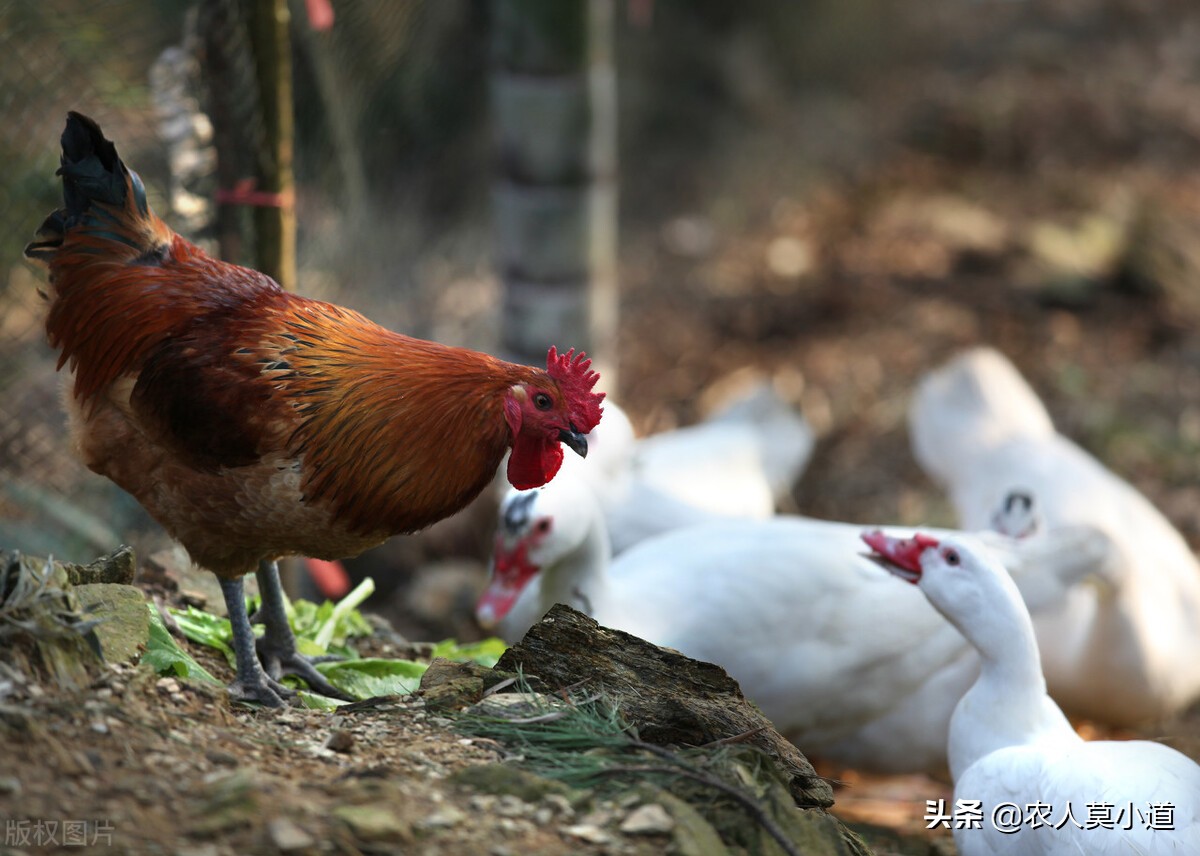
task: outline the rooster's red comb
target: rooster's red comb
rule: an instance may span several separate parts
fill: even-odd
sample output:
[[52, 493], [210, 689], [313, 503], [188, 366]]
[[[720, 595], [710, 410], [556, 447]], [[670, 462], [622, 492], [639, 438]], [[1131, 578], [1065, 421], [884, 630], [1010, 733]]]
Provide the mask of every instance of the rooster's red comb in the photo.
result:
[[576, 356], [574, 348], [560, 356], [555, 347], [551, 346], [548, 351], [546, 368], [549, 375], [557, 381], [564, 395], [575, 429], [584, 434], [589, 433], [599, 423], [602, 413], [601, 402], [606, 394], [591, 391], [599, 379], [599, 372], [590, 370], [591, 362], [581, 350]]

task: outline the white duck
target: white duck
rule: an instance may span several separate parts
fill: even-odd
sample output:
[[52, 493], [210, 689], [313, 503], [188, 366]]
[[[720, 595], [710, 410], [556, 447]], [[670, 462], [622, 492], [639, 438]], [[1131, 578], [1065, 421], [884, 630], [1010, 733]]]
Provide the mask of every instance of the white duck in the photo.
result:
[[1057, 433], [1041, 401], [1008, 360], [992, 349], [973, 349], [921, 381], [908, 413], [914, 453], [925, 471], [948, 488], [963, 529], [986, 528], [998, 500], [1016, 487], [1034, 494], [1045, 526], [1089, 525], [1105, 535], [1106, 587], [1076, 586], [1061, 607], [1034, 616], [1049, 692], [1068, 712], [1116, 725], [1130, 725], [1180, 712], [1200, 695], [1200, 565], [1179, 533], [1140, 493], [1071, 441]]
[[[612, 560], [602, 512], [587, 484], [560, 474], [549, 486], [510, 497], [503, 509], [491, 583], [480, 599], [476, 616], [513, 642], [552, 604], [564, 601], [606, 624], [725, 667], [773, 722], [808, 754], [883, 771], [939, 770], [945, 766], [945, 733], [953, 705], [973, 680], [977, 663], [965, 642], [913, 591], [897, 590], [886, 573], [860, 554], [859, 526], [783, 516], [763, 521], [729, 521], [672, 532], [646, 541]], [[1065, 588], [1096, 560], [1089, 552], [1090, 532], [1065, 530], [1018, 541], [992, 534], [1037, 605], [1061, 600]], [[871, 733], [872, 724], [906, 702], [921, 712], [903, 744], [890, 731]], [[521, 591], [537, 575], [542, 579], [537, 593]]]
[[607, 518], [615, 552], [621, 552], [637, 542], [669, 530], [733, 517], [764, 518], [774, 514], [778, 502], [788, 495], [806, 465], [815, 442], [807, 421], [766, 384], [759, 384], [701, 423], [638, 439], [626, 414], [612, 402], [606, 400], [604, 418], [588, 437], [589, 457], [564, 466], [593, 487]]
[[[982, 658], [982, 673], [956, 706], [949, 728], [948, 749], [955, 801], [981, 801], [981, 828], [954, 828], [954, 839], [961, 856], [1065, 854], [1200, 854], [1200, 765], [1162, 744], [1146, 741], [1082, 741], [1047, 692], [1032, 622], [1012, 578], [982, 544], [965, 537], [937, 538], [919, 535], [905, 543], [878, 532], [863, 536], [891, 571], [917, 586], [932, 605], [961, 632]], [[1015, 805], [1018, 816], [1002, 832], [993, 821], [994, 812], [1003, 804]]]

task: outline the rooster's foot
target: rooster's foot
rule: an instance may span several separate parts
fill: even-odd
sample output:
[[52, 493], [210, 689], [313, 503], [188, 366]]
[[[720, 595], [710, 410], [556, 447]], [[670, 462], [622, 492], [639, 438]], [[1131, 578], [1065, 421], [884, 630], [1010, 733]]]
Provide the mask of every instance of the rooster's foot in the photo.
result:
[[[313, 665], [314, 661], [298, 653], [294, 634], [288, 622], [277, 564], [273, 561], [262, 561], [256, 574], [262, 599], [258, 613], [265, 628], [265, 635], [256, 642], [258, 654], [268, 677], [277, 681], [284, 675], [293, 675], [303, 679], [314, 692], [336, 699], [346, 701], [356, 700], [331, 685]], [[319, 658], [315, 661], [322, 661], [329, 658]]]
[[296, 697], [296, 691], [289, 688], [272, 679], [261, 671], [256, 679], [245, 680], [240, 676], [227, 687], [232, 700], [242, 702], [261, 705], [265, 707], [277, 708], [286, 706], [288, 700]]

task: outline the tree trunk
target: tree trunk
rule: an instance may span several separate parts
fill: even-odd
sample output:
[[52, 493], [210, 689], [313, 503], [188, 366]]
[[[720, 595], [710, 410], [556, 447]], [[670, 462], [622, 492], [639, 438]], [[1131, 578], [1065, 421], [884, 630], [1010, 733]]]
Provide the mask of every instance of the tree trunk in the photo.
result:
[[491, 95], [496, 151], [496, 179], [493, 196], [497, 264], [503, 283], [502, 345], [512, 357], [530, 363], [541, 363], [549, 346], [586, 348], [596, 358], [608, 389], [615, 389], [616, 271], [616, 144], [615, 77], [612, 61], [613, 0], [496, 0], [495, 9]]

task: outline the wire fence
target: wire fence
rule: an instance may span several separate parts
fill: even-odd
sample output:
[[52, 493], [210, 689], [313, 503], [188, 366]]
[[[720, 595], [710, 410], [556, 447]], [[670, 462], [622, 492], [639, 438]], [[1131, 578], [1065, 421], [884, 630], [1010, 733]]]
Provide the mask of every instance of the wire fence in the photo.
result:
[[[133, 499], [81, 466], [70, 447], [53, 355], [44, 338], [44, 274], [24, 260], [20, 252], [44, 217], [61, 203], [57, 144], [68, 109], [92, 115], [146, 184], [152, 205], [175, 229], [215, 250], [222, 229], [245, 235], [250, 211], [235, 209], [232, 224], [217, 217], [216, 192], [241, 176], [252, 174], [262, 147], [262, 118], [255, 102], [255, 64], [245, 26], [247, 0], [105, 2], [0, 0], [0, 153], [5, 174], [0, 187], [0, 282], [0, 546], [84, 561], [124, 540], [152, 546], [163, 537]], [[490, 327], [477, 319], [496, 299], [487, 260], [488, 138], [482, 130], [486, 91], [486, 32], [482, 6], [461, 0], [401, 0], [385, 3], [349, 0], [336, 4], [336, 26], [324, 32], [310, 27], [303, 2], [292, 3], [295, 80], [299, 291], [356, 307], [388, 327], [485, 348]], [[236, 156], [216, 168], [214, 134], [233, 134]], [[251, 263], [252, 234], [235, 260]]]

